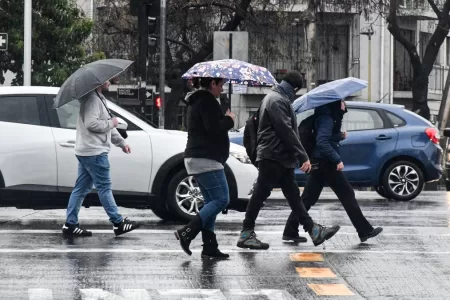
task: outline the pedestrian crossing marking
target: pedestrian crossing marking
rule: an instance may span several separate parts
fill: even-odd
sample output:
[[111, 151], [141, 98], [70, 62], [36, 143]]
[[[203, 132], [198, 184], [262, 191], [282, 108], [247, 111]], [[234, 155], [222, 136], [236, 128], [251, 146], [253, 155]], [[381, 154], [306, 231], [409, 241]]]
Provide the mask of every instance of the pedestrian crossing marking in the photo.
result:
[[324, 261], [323, 255], [319, 253], [294, 253], [290, 255], [290, 259], [291, 261], [310, 262], [319, 262]]
[[296, 270], [302, 278], [336, 278], [336, 274], [334, 274], [330, 268], [309, 268], [297, 267]]
[[354, 294], [353, 292], [349, 290], [345, 284], [308, 284], [308, 288], [309, 286], [317, 295], [324, 296], [353, 296]]
[[37, 288], [33, 289], [29, 289], [28, 292], [29, 300], [53, 300], [53, 295], [52, 290], [48, 289]]
[[[164, 299], [179, 300], [209, 299], [210, 300], [236, 300], [253, 296], [259, 296], [258, 299], [273, 300], [296, 300], [287, 290], [269, 289], [183, 289], [122, 289], [119, 291], [109, 291], [98, 288], [91, 288], [89, 289], [79, 289], [81, 300], [160, 300]], [[51, 289], [28, 289], [29, 300], [53, 300], [53, 293]]]

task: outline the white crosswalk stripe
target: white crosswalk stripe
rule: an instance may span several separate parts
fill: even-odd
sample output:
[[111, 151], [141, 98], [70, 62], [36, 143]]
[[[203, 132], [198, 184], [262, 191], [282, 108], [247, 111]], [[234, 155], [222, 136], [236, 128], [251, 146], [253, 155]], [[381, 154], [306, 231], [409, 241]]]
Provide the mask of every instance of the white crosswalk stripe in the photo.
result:
[[[155, 290], [137, 289], [123, 289], [117, 294], [101, 289], [80, 289], [81, 300], [149, 300], [156, 299], [152, 295], [157, 296], [158, 299], [184, 300], [190, 299], [229, 300], [247, 299], [250, 296], [257, 296], [261, 300], [296, 300], [291, 294], [285, 290], [267, 289], [231, 289], [227, 290], [211, 289], [159, 289]], [[53, 300], [53, 294], [51, 289], [28, 289], [29, 300]]]
[[30, 289], [28, 290], [29, 300], [52, 300], [53, 298], [53, 293], [51, 289]]

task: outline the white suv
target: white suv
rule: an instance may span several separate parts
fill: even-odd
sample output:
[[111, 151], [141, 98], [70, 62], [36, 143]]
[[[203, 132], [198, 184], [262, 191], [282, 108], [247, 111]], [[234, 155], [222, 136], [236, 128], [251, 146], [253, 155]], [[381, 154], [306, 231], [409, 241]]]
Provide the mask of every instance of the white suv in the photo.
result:
[[[0, 150], [0, 206], [10, 206], [20, 208], [42, 209], [65, 208], [77, 177], [77, 162], [74, 151], [79, 102], [74, 100], [58, 109], [51, 108], [59, 88], [49, 87], [0, 87], [0, 139], [2, 143]], [[135, 208], [149, 208], [162, 219], [177, 219], [187, 221], [191, 219], [203, 205], [203, 199], [194, 179], [187, 175], [183, 161], [183, 154], [187, 139], [187, 133], [155, 128], [132, 113], [111, 102], [107, 102], [111, 113], [119, 118], [122, 125], [127, 126], [127, 141], [131, 148], [131, 155], [126, 155], [118, 148], [113, 146], [110, 153], [110, 158], [113, 193], [119, 206]], [[243, 147], [231, 143], [230, 156], [225, 167], [231, 198], [229, 209], [244, 211], [249, 198], [248, 194], [257, 176], [257, 170], [250, 162]], [[101, 205], [94, 189], [82, 204], [86, 207]]]

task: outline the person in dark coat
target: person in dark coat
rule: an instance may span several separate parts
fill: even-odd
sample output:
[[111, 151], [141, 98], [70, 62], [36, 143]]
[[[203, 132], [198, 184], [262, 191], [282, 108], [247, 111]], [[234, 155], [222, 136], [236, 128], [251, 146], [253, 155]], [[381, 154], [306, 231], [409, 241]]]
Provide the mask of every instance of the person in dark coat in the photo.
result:
[[193, 176], [197, 182], [204, 199], [204, 205], [190, 223], [174, 232], [182, 248], [189, 255], [193, 254], [189, 248], [191, 241], [202, 231], [203, 246], [202, 257], [211, 258], [228, 258], [229, 254], [224, 254], [218, 249], [218, 245], [214, 231], [215, 227], [216, 216], [228, 206], [230, 199], [228, 185], [224, 170], [224, 165], [229, 156], [230, 144], [228, 132], [234, 125], [235, 114], [229, 111], [224, 114], [217, 99], [223, 91], [224, 80], [220, 78], [201, 78], [194, 81], [194, 90], [185, 98], [188, 105], [187, 118], [188, 140], [184, 155], [184, 161], [188, 174]]
[[[302, 200], [305, 207], [308, 211], [318, 200], [326, 182], [338, 197], [357, 232], [361, 241], [364, 242], [368, 239], [376, 236], [384, 230], [380, 227], [374, 229], [364, 216], [355, 197], [355, 193], [353, 189], [342, 172], [344, 165], [341, 159], [339, 150], [340, 146], [340, 141], [346, 138], [346, 132], [341, 131], [343, 116], [347, 111], [344, 100], [332, 102], [315, 109], [315, 120], [314, 127], [316, 134], [316, 143], [312, 155], [312, 170], [308, 176], [307, 182], [302, 195]], [[299, 227], [300, 223], [296, 214], [291, 213], [288, 219], [284, 230], [283, 237], [293, 237], [298, 236]]]
[[262, 249], [268, 249], [270, 245], [257, 239], [254, 229], [256, 220], [263, 203], [270, 195], [273, 187], [280, 186], [294, 214], [303, 226], [304, 230], [309, 233], [314, 245], [318, 246], [330, 238], [339, 230], [339, 226], [325, 227], [314, 222], [306, 210], [301, 200], [299, 189], [295, 179], [295, 169], [299, 163], [300, 169], [307, 172], [311, 169], [310, 161], [300, 141], [297, 125], [297, 121], [291, 104], [296, 99], [296, 92], [302, 87], [303, 79], [300, 73], [292, 71], [286, 74], [282, 82], [268, 93], [262, 102], [259, 115], [259, 122], [257, 136], [257, 161], [259, 174], [249, 203], [246, 212], [242, 230], [237, 244], [239, 248]]

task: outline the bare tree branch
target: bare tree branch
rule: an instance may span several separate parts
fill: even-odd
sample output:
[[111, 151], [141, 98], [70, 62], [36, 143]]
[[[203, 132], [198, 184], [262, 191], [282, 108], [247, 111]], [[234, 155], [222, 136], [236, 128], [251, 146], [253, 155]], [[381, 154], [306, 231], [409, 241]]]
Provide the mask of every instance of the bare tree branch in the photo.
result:
[[[170, 42], [181, 46], [185, 48], [189, 51], [193, 53], [195, 53], [195, 50], [189, 45], [188, 44], [178, 40], [167, 37], [166, 36], [166, 40]], [[158, 35], [154, 35], [155, 38], [160, 38], [160, 36]]]
[[441, 14], [441, 12], [434, 1], [435, 0], [427, 0], [430, 5], [437, 16], [439, 18]]
[[414, 69], [420, 68], [421, 62], [420, 58], [417, 52], [415, 45], [405, 38], [405, 37], [401, 31], [400, 27], [398, 25], [397, 21], [398, 0], [391, 0], [390, 5], [389, 14], [387, 19], [388, 25], [388, 29], [397, 41], [401, 43], [407, 51], [409, 53], [411, 62]]

